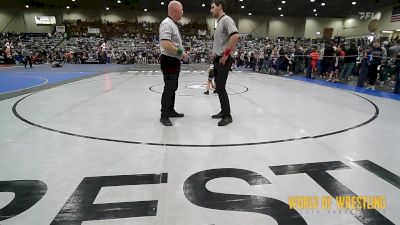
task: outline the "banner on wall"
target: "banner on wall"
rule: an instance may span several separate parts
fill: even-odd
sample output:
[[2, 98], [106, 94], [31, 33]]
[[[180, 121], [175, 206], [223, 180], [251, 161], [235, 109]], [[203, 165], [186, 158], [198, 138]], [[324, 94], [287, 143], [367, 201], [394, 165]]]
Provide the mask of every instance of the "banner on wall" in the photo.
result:
[[333, 33], [334, 29], [335, 28], [324, 28], [322, 36], [324, 39], [328, 39], [332, 38]]
[[89, 26], [88, 31], [88, 33], [93, 34], [99, 34], [100, 33], [100, 29], [98, 28], [90, 28]]
[[54, 25], [56, 24], [56, 20], [55, 16], [35, 16], [35, 23], [38, 25]]
[[198, 29], [198, 35], [202, 36], [206, 36], [207, 32], [206, 30], [202, 30]]
[[372, 18], [376, 15], [375, 14], [374, 12], [359, 12], [360, 18], [360, 20], [367, 20]]
[[56, 32], [63, 33], [65, 33], [65, 26], [56, 26]]
[[390, 21], [391, 22], [396, 22], [400, 21], [400, 6], [397, 6], [393, 7], [391, 16]]

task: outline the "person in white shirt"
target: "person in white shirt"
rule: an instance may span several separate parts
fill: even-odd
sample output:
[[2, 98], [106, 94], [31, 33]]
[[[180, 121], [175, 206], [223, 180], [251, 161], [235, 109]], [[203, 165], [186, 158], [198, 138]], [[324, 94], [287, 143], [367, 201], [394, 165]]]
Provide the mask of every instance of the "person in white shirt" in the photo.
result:
[[168, 17], [162, 21], [159, 28], [160, 50], [161, 54], [160, 59], [161, 69], [163, 73], [164, 84], [164, 88], [161, 100], [161, 115], [160, 122], [165, 126], [171, 126], [173, 125], [169, 118], [172, 117], [182, 117], [185, 115], [175, 111], [175, 93], [178, 87], [178, 82], [181, 65], [180, 60], [188, 61], [188, 56], [184, 51], [182, 41], [177, 22], [181, 20], [183, 13], [183, 5], [178, 1], [171, 1], [168, 6]]

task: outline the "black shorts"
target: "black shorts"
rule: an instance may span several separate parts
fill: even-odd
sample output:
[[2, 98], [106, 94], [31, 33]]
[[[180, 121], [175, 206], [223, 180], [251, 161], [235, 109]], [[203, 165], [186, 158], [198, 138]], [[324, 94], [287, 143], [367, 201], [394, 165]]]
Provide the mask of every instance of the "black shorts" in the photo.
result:
[[214, 69], [210, 69], [209, 72], [208, 80], [211, 81], [213, 80], [215, 76], [214, 73]]

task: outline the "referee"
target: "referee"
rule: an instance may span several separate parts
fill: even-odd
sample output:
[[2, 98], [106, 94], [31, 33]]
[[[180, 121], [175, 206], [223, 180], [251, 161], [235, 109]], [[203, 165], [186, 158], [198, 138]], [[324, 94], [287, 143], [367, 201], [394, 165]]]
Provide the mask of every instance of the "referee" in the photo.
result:
[[160, 58], [161, 69], [163, 73], [164, 84], [164, 88], [161, 100], [161, 115], [160, 122], [165, 126], [172, 126], [172, 123], [169, 118], [172, 117], [183, 117], [185, 114], [177, 113], [174, 108], [175, 100], [175, 93], [178, 87], [178, 81], [181, 65], [180, 60], [188, 61], [188, 56], [185, 52], [184, 54], [181, 36], [177, 24], [177, 22], [181, 20], [183, 13], [183, 5], [178, 1], [171, 1], [168, 6], [168, 17], [161, 22], [159, 30], [160, 46], [161, 55]]
[[232, 18], [226, 15], [224, 11], [226, 7], [226, 4], [224, 0], [213, 0], [211, 6], [210, 12], [212, 13], [213, 17], [218, 19], [217, 26], [214, 35], [213, 47], [212, 51], [215, 57], [214, 60], [214, 73], [216, 86], [216, 90], [218, 94], [220, 102], [221, 107], [221, 111], [217, 114], [212, 116], [213, 119], [222, 119], [218, 122], [218, 126], [226, 126], [232, 122], [232, 118], [230, 108], [229, 99], [226, 90], [226, 84], [229, 72], [231, 68], [233, 62], [233, 58], [231, 56], [231, 51], [235, 48], [237, 43], [239, 39], [238, 30]]

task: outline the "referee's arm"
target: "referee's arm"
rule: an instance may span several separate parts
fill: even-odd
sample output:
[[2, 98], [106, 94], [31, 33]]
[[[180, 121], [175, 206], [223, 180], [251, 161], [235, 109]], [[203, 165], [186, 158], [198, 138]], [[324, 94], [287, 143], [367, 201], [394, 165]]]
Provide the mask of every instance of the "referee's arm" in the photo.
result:
[[160, 41], [160, 44], [167, 52], [172, 54], [177, 53], [178, 49], [173, 43], [171, 40], [167, 40], [165, 39]]
[[239, 35], [238, 33], [234, 33], [230, 35], [229, 41], [227, 47], [227, 49], [233, 50], [235, 49], [237, 44], [239, 40]]
[[[178, 51], [179, 48], [174, 45], [172, 41], [164, 39], [160, 41], [160, 45], [169, 53], [174, 54], [179, 54]], [[181, 58], [184, 62], [188, 62], [189, 58], [189, 57], [185, 52], [181, 52]], [[183, 51], [183, 49], [180, 50]]]

